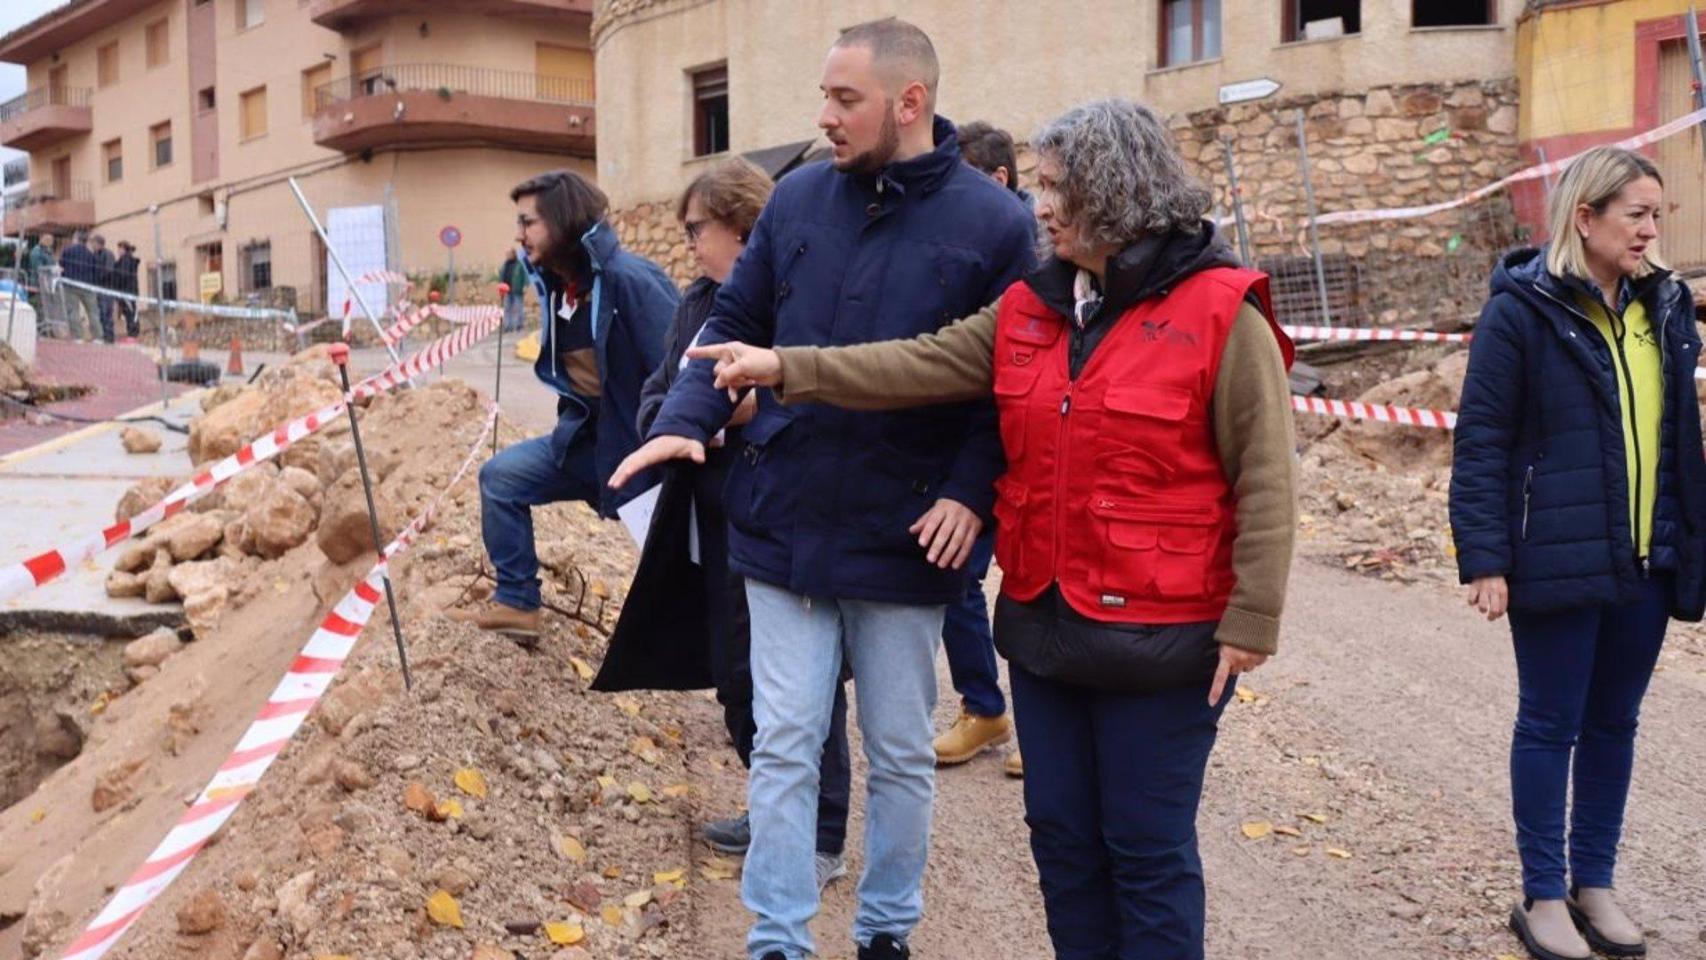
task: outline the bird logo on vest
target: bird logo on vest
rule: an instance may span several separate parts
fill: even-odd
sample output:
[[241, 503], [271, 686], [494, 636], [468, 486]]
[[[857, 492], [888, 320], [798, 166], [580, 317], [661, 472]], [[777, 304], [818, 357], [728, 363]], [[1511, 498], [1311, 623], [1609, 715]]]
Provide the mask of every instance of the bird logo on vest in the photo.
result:
[[1196, 336], [1192, 333], [1171, 328], [1171, 320], [1155, 320], [1145, 319], [1141, 325], [1143, 342], [1161, 342], [1178, 345], [1196, 346]]

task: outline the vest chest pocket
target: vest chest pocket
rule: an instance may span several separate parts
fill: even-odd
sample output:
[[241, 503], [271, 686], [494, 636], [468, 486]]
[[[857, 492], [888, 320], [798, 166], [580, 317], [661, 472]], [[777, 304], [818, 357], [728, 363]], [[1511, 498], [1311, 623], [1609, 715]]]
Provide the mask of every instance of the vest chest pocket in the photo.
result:
[[1117, 608], [1130, 598], [1192, 600], [1209, 597], [1217, 584], [1210, 584], [1215, 545], [1220, 531], [1214, 510], [1203, 505], [1130, 500], [1095, 493], [1089, 504], [1100, 546], [1100, 561], [1091, 573], [1092, 585], [1106, 606]]
[[1015, 344], [1010, 341], [997, 349], [1007, 351], [997, 360], [993, 380], [993, 392], [1000, 420], [1000, 431], [1004, 453], [1010, 463], [1016, 461], [1024, 454], [1027, 413], [1046, 354], [1038, 348], [1027, 344]]
[[1175, 470], [1186, 421], [1193, 406], [1193, 394], [1184, 388], [1140, 383], [1120, 383], [1109, 387], [1102, 397], [1102, 420], [1094, 449], [1097, 469], [1161, 481], [1171, 476]]

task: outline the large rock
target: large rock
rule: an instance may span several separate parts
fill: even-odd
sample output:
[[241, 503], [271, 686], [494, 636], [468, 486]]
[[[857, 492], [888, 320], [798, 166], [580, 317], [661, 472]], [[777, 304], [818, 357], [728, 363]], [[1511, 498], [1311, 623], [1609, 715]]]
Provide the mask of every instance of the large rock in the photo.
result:
[[[315, 517], [314, 509], [307, 499], [282, 481], [273, 484], [257, 499], [248, 506], [242, 520], [253, 537], [256, 551], [262, 557], [275, 558], [306, 541], [313, 528]], [[292, 472], [303, 473], [292, 468]]]
[[130, 642], [125, 646], [122, 656], [124, 666], [131, 668], [147, 666], [158, 666], [171, 656], [183, 649], [183, 644], [171, 628], [161, 627], [153, 632]]
[[267, 462], [255, 466], [233, 477], [208, 497], [220, 497], [222, 505], [227, 509], [240, 512], [246, 511], [251, 503], [257, 500], [277, 481], [278, 469], [272, 462]]
[[166, 549], [160, 548], [155, 550], [153, 563], [145, 577], [145, 599], [150, 603], [166, 603], [178, 598], [170, 585], [169, 576], [171, 565], [171, 555]]
[[115, 569], [109, 573], [105, 586], [107, 596], [115, 598], [139, 598], [145, 595], [146, 587], [145, 578], [136, 573]]
[[323, 485], [312, 470], [295, 466], [286, 466], [280, 471], [279, 479], [287, 486], [312, 504], [316, 503], [323, 490]]
[[162, 444], [161, 436], [156, 431], [134, 426], [127, 426], [121, 431], [120, 440], [122, 445], [127, 452], [133, 454], [144, 454], [158, 452]]
[[187, 513], [179, 515], [185, 520], [177, 525], [166, 535], [165, 544], [174, 560], [180, 562], [196, 559], [214, 548], [223, 537], [223, 520], [212, 514]]
[[[376, 554], [379, 545], [374, 544], [359, 472], [352, 471], [337, 480], [327, 492], [316, 539], [321, 549], [334, 563], [343, 564], [362, 556]], [[382, 488], [374, 490], [375, 507], [377, 511], [381, 536], [387, 544], [406, 523], [404, 510]]]
[[115, 509], [115, 521], [122, 521], [130, 519], [148, 507], [158, 502], [175, 488], [177, 482], [168, 477], [149, 477], [141, 480], [131, 486], [122, 496]]
[[232, 398], [208, 411], [191, 425], [189, 447], [190, 459], [196, 464], [230, 455], [253, 439], [289, 421], [335, 402], [342, 395], [330, 363], [306, 361], [268, 370], [252, 385]]
[[171, 567], [167, 574], [170, 585], [179, 597], [186, 598], [220, 587], [229, 586], [231, 580], [238, 576], [240, 568], [238, 562], [227, 558], [222, 557], [210, 560], [180, 563]]

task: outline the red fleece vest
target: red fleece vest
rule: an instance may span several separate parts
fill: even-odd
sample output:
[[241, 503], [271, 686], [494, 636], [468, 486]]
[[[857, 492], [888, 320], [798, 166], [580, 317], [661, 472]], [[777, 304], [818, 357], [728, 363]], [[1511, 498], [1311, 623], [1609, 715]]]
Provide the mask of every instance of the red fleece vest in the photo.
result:
[[1121, 314], [1074, 381], [1069, 374], [1070, 320], [1048, 307], [1023, 281], [1012, 285], [1001, 298], [994, 347], [994, 388], [1009, 471], [997, 483], [998, 559], [1003, 571], [1003, 593], [1020, 601], [1032, 600], [1056, 582], [1072, 609], [1097, 620], [1127, 623], [1177, 623], [1220, 619], [1234, 584], [1230, 555], [1236, 530], [1234, 499], [1217, 450], [1209, 408], [1223, 349], [1246, 293], [1253, 290], [1271, 319], [1267, 275], [1247, 269], [1215, 268], [1194, 274], [1164, 295], [1143, 301]]

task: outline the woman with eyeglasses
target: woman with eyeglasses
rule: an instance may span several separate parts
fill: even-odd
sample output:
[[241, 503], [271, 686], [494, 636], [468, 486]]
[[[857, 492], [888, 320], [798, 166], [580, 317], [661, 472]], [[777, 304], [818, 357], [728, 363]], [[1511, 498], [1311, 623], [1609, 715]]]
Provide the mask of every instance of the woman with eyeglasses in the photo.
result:
[[640, 445], [636, 424], [641, 386], [661, 359], [665, 330], [680, 298], [674, 285], [660, 267], [623, 249], [605, 216], [609, 201], [598, 187], [573, 171], [558, 170], [529, 179], [510, 191], [517, 210], [517, 242], [537, 278], [542, 322], [540, 352], [534, 367], [536, 377], [558, 395], [558, 421], [551, 433], [509, 446], [483, 465], [479, 475], [484, 545], [496, 571], [497, 589], [488, 604], [449, 612], [449, 618], [509, 636], [529, 648], [539, 638], [541, 597], [531, 509], [542, 504], [576, 500], [586, 502], [605, 518], [615, 517], [617, 506], [650, 485], [647, 481], [630, 485], [625, 495], [606, 487], [615, 465]]

